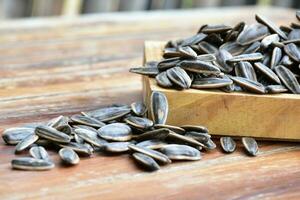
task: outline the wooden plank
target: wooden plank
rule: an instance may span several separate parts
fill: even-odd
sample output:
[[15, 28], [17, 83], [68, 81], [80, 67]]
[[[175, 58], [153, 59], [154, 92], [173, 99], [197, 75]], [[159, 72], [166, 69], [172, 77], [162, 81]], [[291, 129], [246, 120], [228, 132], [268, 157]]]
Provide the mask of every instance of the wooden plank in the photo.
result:
[[[153, 78], [144, 77], [145, 84], [144, 85], [144, 95], [149, 99], [152, 91], [158, 91], [162, 92], [167, 96], [169, 103], [169, 114], [168, 123], [174, 125], [180, 126], [186, 124], [200, 124], [208, 127], [212, 134], [218, 135], [247, 136], [266, 139], [296, 140], [300, 140], [299, 127], [295, 122], [299, 119], [300, 113], [300, 95], [288, 94], [266, 95], [259, 95], [248, 93], [227, 93], [220, 91], [189, 89], [184, 91], [180, 91], [173, 89], [166, 89], [158, 86]], [[145, 43], [145, 61], [159, 61], [162, 57], [163, 49], [166, 42], [152, 42], [150, 41]]]
[[[197, 31], [200, 25], [206, 22], [215, 23], [226, 21], [231, 25], [241, 20], [251, 22], [254, 13], [260, 12], [280, 23], [290, 22], [295, 18], [293, 10], [274, 8], [270, 9], [264, 8], [239, 8], [209, 9], [175, 12], [126, 13], [90, 15], [72, 19], [60, 18], [53, 18], [0, 22], [0, 125], [0, 135], [5, 128], [19, 126], [26, 123], [42, 121], [46, 121], [58, 115], [68, 115], [105, 106], [114, 103], [129, 103], [142, 100], [141, 76], [127, 72], [131, 66], [141, 65], [144, 40], [164, 40], [188, 36]], [[61, 199], [66, 197], [72, 199], [229, 199], [299, 199], [300, 193], [299, 145], [295, 143], [279, 142], [259, 142], [260, 154], [255, 159], [246, 156], [240, 142], [236, 140], [239, 148], [232, 154], [226, 155], [218, 148], [210, 152], [203, 152], [203, 159], [198, 162], [177, 162], [168, 166], [163, 166], [161, 171], [153, 174], [140, 170], [128, 155], [109, 156], [105, 154], [96, 154], [91, 158], [83, 158], [78, 166], [66, 168], [61, 163], [56, 150], [48, 150], [56, 165], [53, 170], [44, 172], [28, 172], [12, 170], [10, 165], [11, 159], [29, 154], [14, 155], [14, 147], [5, 145], [0, 138], [0, 199]], [[213, 139], [219, 147], [218, 139]]]

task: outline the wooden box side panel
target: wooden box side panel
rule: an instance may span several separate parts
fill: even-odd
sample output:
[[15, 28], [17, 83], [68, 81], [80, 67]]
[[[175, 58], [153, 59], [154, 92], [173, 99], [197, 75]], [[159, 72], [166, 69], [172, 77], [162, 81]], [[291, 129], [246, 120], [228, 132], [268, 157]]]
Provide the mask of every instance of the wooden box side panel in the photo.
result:
[[[153, 78], [144, 77], [144, 96], [147, 106], [150, 95], [153, 90], [160, 91], [166, 94], [169, 102], [170, 111], [167, 124], [177, 125], [190, 124], [199, 124], [207, 126], [210, 130], [212, 134], [221, 135], [244, 136], [248, 136], [260, 138], [265, 138], [291, 140], [300, 140], [300, 126], [298, 122], [300, 118], [300, 99], [299, 95], [288, 94], [272, 95], [261, 95], [241, 93], [227, 93], [216, 91], [199, 90], [191, 89], [183, 91], [179, 91], [171, 89], [165, 89], [158, 86]], [[145, 61], [160, 60], [162, 53], [162, 49], [165, 43], [163, 42], [145, 42]]]

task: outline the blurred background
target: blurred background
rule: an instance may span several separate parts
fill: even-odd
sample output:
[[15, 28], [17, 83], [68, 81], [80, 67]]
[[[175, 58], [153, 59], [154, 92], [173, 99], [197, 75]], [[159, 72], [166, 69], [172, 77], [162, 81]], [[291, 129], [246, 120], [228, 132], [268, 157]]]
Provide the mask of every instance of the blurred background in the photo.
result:
[[40, 17], [51, 16], [58, 16], [62, 15], [67, 16], [74, 16], [83, 14], [94, 13], [112, 12], [133, 11], [146, 11], [153, 10], [176, 9], [184, 9], [202, 7], [231, 6], [254, 5], [265, 5], [263, 6], [272, 5], [274, 6], [300, 8], [300, 0], [0, 0], [0, 7], [1, 11], [0, 16], [0, 20], [14, 18]]

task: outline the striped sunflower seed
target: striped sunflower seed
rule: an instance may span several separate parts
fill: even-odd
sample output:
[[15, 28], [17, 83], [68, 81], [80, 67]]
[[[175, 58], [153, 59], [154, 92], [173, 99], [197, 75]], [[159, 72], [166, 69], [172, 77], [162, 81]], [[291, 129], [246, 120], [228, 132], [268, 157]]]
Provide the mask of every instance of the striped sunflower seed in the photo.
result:
[[19, 157], [21, 158], [16, 158], [11, 161], [11, 164], [13, 169], [30, 170], [34, 170], [38, 171], [45, 170], [49, 170], [53, 168], [55, 166], [53, 162], [45, 160], [28, 157]]
[[131, 140], [132, 138], [132, 132], [131, 128], [127, 124], [121, 123], [114, 123], [103, 126], [99, 130], [99, 131], [98, 135], [102, 138], [112, 141], [118, 141], [122, 142]]
[[256, 141], [255, 140], [255, 139], [247, 137], [243, 137], [242, 140], [242, 142], [244, 146], [247, 153], [252, 156], [256, 156], [258, 153], [258, 146]]
[[44, 138], [51, 141], [63, 143], [69, 143], [71, 139], [71, 137], [70, 136], [51, 127], [43, 125], [39, 125], [41, 126], [36, 127], [35, 131], [36, 135], [41, 136], [39, 137]]
[[220, 139], [220, 143], [222, 148], [224, 152], [229, 153], [230, 153], [234, 152], [236, 148], [236, 144], [232, 138], [230, 137], [221, 137]]
[[44, 147], [40, 146], [34, 146], [30, 148], [29, 152], [32, 157], [38, 159], [46, 160], [47, 161], [51, 161], [51, 160], [48, 153], [47, 152]]
[[24, 150], [37, 141], [39, 138], [38, 136], [34, 134], [31, 134], [29, 135], [18, 143], [15, 148], [15, 152], [18, 153]]
[[170, 144], [171, 145], [166, 145], [159, 150], [164, 154], [171, 160], [199, 160], [201, 159], [201, 155], [200, 151], [192, 147], [186, 145]]
[[133, 153], [132, 155], [135, 160], [140, 164], [146, 168], [151, 171], [155, 171], [160, 169], [160, 168], [156, 161], [151, 157], [145, 154], [141, 153]]
[[179, 67], [174, 67], [170, 69], [169, 69], [166, 71], [167, 75], [171, 82], [177, 86], [182, 89], [188, 89], [191, 85], [191, 79], [184, 69], [183, 69]]
[[59, 155], [64, 163], [72, 165], [74, 165], [78, 164], [80, 160], [78, 155], [77, 155], [75, 151], [74, 152], [71, 148], [65, 147], [59, 150]]
[[165, 124], [167, 120], [168, 112], [168, 102], [167, 98], [164, 94], [160, 92], [155, 91], [153, 92], [152, 92], [150, 100], [150, 111], [151, 117], [154, 123], [157, 124]]
[[294, 74], [287, 68], [281, 65], [275, 67], [275, 71], [279, 78], [280, 78], [282, 82], [292, 93], [296, 94], [300, 94], [300, 87], [298, 82]]

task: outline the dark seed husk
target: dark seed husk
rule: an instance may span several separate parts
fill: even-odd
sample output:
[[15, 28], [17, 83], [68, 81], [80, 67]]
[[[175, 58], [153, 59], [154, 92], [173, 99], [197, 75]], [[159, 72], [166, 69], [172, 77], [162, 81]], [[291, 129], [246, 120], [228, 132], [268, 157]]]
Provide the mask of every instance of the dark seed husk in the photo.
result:
[[168, 139], [181, 143], [187, 144], [199, 147], [203, 147], [204, 145], [196, 140], [190, 137], [189, 137], [175, 133], [175, 132], [170, 131], [169, 136], [168, 134]]
[[242, 142], [244, 146], [247, 153], [252, 156], [256, 156], [258, 152], [258, 146], [256, 141], [255, 140], [255, 139], [247, 137], [243, 137], [242, 140]]
[[274, 42], [279, 42], [280, 38], [278, 34], [272, 34], [268, 36], [267, 36], [264, 38], [263, 39], [261, 42], [261, 45], [262, 49], [266, 49]]
[[106, 124], [94, 118], [86, 116], [80, 115], [75, 115], [71, 116], [71, 118], [72, 121], [77, 123], [80, 124], [94, 127], [99, 128], [105, 125]]
[[199, 33], [195, 35], [185, 39], [181, 44], [181, 46], [189, 46], [197, 44], [203, 40], [207, 37], [207, 35], [203, 33]]
[[236, 56], [233, 57], [227, 60], [228, 63], [232, 63], [242, 61], [258, 61], [263, 59], [263, 55], [260, 53], [253, 53], [249, 54], [243, 54]]
[[166, 70], [167, 76], [172, 83], [183, 89], [188, 89], [191, 85], [191, 79], [184, 69], [183, 69], [179, 67], [174, 67], [170, 69]]
[[267, 92], [271, 94], [275, 94], [287, 92], [288, 90], [285, 86], [281, 85], [268, 85], [266, 88]]
[[151, 117], [154, 123], [157, 124], [165, 124], [167, 120], [168, 112], [168, 102], [167, 98], [164, 94], [160, 92], [155, 91], [153, 92], [152, 92], [150, 100], [150, 111]]
[[180, 62], [181, 62], [180, 58], [178, 57], [174, 57], [172, 58], [164, 59], [159, 62], [157, 66], [159, 70], [166, 70], [170, 68], [174, 67]]
[[179, 46], [178, 48], [178, 52], [181, 54], [180, 57], [191, 59], [196, 59], [197, 57], [197, 53], [189, 46], [184, 46], [186, 47]]
[[211, 137], [208, 133], [204, 132], [203, 134], [203, 132], [189, 131], [185, 133], [185, 136], [190, 137], [200, 142], [200, 143], [204, 143], [208, 142], [208, 141]]
[[229, 73], [233, 70], [233, 66], [226, 63], [227, 60], [232, 58], [232, 56], [229, 52], [224, 49], [220, 49], [217, 55], [216, 54], [217, 62], [218, 64], [220, 69], [224, 72]]
[[229, 153], [230, 153], [234, 152], [236, 148], [236, 144], [232, 138], [230, 137], [221, 137], [220, 139], [220, 143], [222, 148], [224, 152]]
[[253, 43], [242, 53], [245, 54], [249, 54], [257, 52], [260, 48], [261, 44], [259, 41], [257, 41]]
[[59, 131], [54, 128], [43, 125], [41, 125], [37, 127], [36, 126], [35, 133], [42, 138], [44, 138], [48, 140], [54, 141], [55, 142], [66, 143], [70, 142], [71, 138], [70, 136], [64, 133]]
[[141, 102], [135, 102], [131, 104], [131, 109], [134, 114], [138, 116], [144, 116], [147, 111], [147, 107]]
[[293, 43], [292, 43], [285, 45], [284, 48], [285, 53], [293, 60], [299, 63], [300, 63], [300, 51], [297, 46]]
[[292, 93], [296, 94], [300, 94], [300, 87], [298, 82], [294, 74], [287, 68], [281, 65], [275, 67], [275, 71], [279, 78], [280, 78], [282, 82]]
[[164, 71], [160, 73], [155, 77], [156, 80], [158, 85], [162, 87], [169, 88], [173, 86], [173, 84], [168, 77], [166, 71]]
[[199, 160], [201, 159], [201, 155], [200, 151], [192, 147], [186, 145], [170, 144], [161, 148], [160, 151], [167, 156], [168, 156], [169, 159], [174, 160]]
[[257, 78], [254, 68], [253, 68], [251, 63], [247, 62], [238, 62], [236, 66], [235, 67], [235, 72], [236, 76], [243, 77], [253, 81], [257, 81]]
[[282, 57], [282, 50], [280, 48], [276, 47], [273, 49], [272, 56], [270, 64], [271, 69], [272, 69], [279, 64], [280, 61]]
[[236, 41], [237, 41], [237, 43], [244, 46], [260, 40], [269, 34], [268, 28], [265, 26], [261, 24], [253, 24], [249, 26], [244, 28], [244, 29], [239, 35]]
[[99, 131], [98, 135], [102, 138], [103, 138], [107, 140], [116, 141], [124, 142], [122, 141], [128, 141], [132, 139], [132, 132], [131, 128], [127, 124], [121, 123], [113, 123], [104, 126], [99, 129]]
[[136, 68], [131, 68], [129, 71], [133, 73], [144, 75], [148, 75], [153, 76], [157, 75], [159, 72], [158, 68], [150, 67], [134, 67]]
[[161, 129], [157, 129], [145, 132], [142, 134], [134, 136], [135, 139], [138, 140], [143, 141], [141, 140], [156, 139], [164, 140], [169, 135], [170, 131], [169, 129], [165, 128], [159, 128]]
[[277, 75], [269, 68], [262, 63], [258, 62], [256, 62], [255, 64], [254, 62], [254, 67], [266, 77], [270, 80], [276, 83], [281, 84], [281, 82]]
[[286, 34], [276, 25], [271, 21], [264, 17], [264, 16], [256, 14], [255, 17], [257, 21], [258, 22], [263, 24], [269, 28], [272, 32], [276, 33], [282, 38], [286, 40], [287, 38]]
[[50, 120], [47, 124], [47, 126], [49, 126], [55, 128], [62, 125], [67, 124], [68, 124], [69, 118], [65, 116], [60, 115], [60, 116], [54, 118]]
[[27, 170], [34, 170], [38, 171], [45, 170], [49, 170], [51, 169], [55, 166], [53, 162], [45, 160], [28, 157], [19, 157], [21, 158], [16, 158], [12, 160], [11, 165], [12, 163], [12, 168], [16, 169]]
[[178, 64], [179, 67], [182, 68], [187, 71], [199, 73], [214, 74], [220, 74], [220, 69], [216, 66], [207, 62], [202, 61], [198, 60], [185, 60]]
[[124, 121], [131, 126], [139, 129], [145, 130], [150, 128], [154, 125], [153, 121], [147, 118], [138, 117], [132, 116], [130, 116], [126, 118], [125, 117]]
[[120, 153], [127, 152], [129, 149], [128, 145], [132, 143], [130, 142], [109, 142], [111, 143], [106, 143], [103, 148], [104, 151], [112, 153]]
[[247, 90], [251, 91], [255, 93], [257, 93], [264, 94], [266, 91], [265, 87], [261, 84], [262, 83], [257, 82], [241, 77], [235, 77], [231, 76], [230, 78], [236, 83]]
[[207, 78], [203, 78], [196, 80], [193, 82], [191, 87], [193, 88], [200, 89], [206, 89], [219, 88], [224, 87], [228, 85], [230, 85], [234, 82], [231, 79], [227, 78], [220, 78], [211, 77]]
[[135, 160], [140, 164], [147, 168], [148, 170], [153, 171], [159, 170], [160, 168], [156, 161], [151, 157], [145, 154], [141, 153], [133, 153], [132, 155]]
[[86, 113], [88, 116], [93, 117], [100, 121], [105, 122], [114, 120], [122, 117], [130, 113], [131, 111], [131, 109], [129, 107], [125, 106], [112, 106], [114, 107], [110, 107], [102, 108], [97, 110], [91, 111]]
[[19, 127], [15, 127], [17, 128], [10, 128], [3, 131], [2, 137], [5, 143], [8, 144], [14, 145], [17, 144], [22, 140], [28, 136], [34, 134], [35, 128]]
[[[71, 149], [80, 154], [89, 155], [89, 156], [93, 154], [94, 149], [89, 147], [85, 144], [84, 144], [73, 142], [71, 142], [67, 144], [61, 144], [58, 146], [62, 147], [66, 147]], [[105, 144], [104, 142], [103, 146]]]
[[221, 50], [225, 50], [229, 52], [232, 56], [236, 56], [243, 53], [248, 47], [248, 45], [243, 46], [238, 44], [236, 41], [230, 41], [225, 43], [218, 48]]
[[199, 125], [183, 125], [180, 127], [187, 131], [193, 131], [198, 132], [207, 133], [209, 132], [207, 128], [203, 126]]
[[208, 150], [212, 150], [216, 148], [216, 144], [212, 141], [214, 140], [209, 139], [206, 143], [205, 141], [202, 146], [206, 149]]
[[145, 140], [136, 144], [138, 146], [147, 148], [152, 149], [159, 149], [166, 145], [167, 145], [167, 143], [161, 140], [157, 139], [151, 139], [149, 140]]
[[215, 61], [216, 59], [216, 58], [214, 54], [201, 54], [203, 55], [199, 55], [197, 56], [197, 60], [207, 62]]
[[186, 131], [182, 128], [177, 126], [162, 124], [155, 124], [154, 127], [155, 129], [166, 128], [177, 133], [182, 134]]
[[87, 142], [97, 147], [103, 147], [103, 146], [106, 142], [106, 141], [98, 137], [98, 132], [93, 131], [91, 130], [80, 128], [76, 128], [74, 131], [76, 134]]
[[208, 25], [204, 27], [201, 31], [203, 31], [201, 32], [207, 34], [214, 33], [221, 33], [226, 32], [232, 29], [232, 27], [222, 24], [218, 24], [216, 25]]
[[15, 148], [15, 152], [17, 153], [22, 151], [24, 150], [37, 141], [39, 138], [38, 136], [34, 134], [31, 134], [29, 135], [18, 143]]
[[64, 163], [72, 165], [74, 165], [78, 164], [80, 160], [78, 155], [77, 155], [75, 151], [74, 152], [71, 148], [65, 147], [59, 150], [59, 154]]
[[150, 149], [135, 145], [131, 144], [127, 146], [132, 150], [136, 152], [142, 153], [153, 158], [154, 159], [164, 164], [168, 164], [171, 163], [171, 160], [165, 155], [155, 150]]
[[199, 48], [201, 52], [208, 54], [216, 54], [218, 52], [218, 48], [211, 44], [205, 41], [201, 41], [198, 45], [198, 49]]
[[44, 147], [40, 146], [35, 146], [31, 147], [29, 151], [30, 155], [34, 158], [39, 159], [50, 161], [51, 161], [51, 160], [47, 152]]

